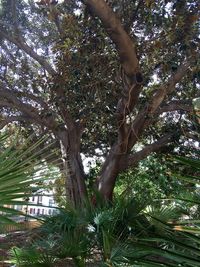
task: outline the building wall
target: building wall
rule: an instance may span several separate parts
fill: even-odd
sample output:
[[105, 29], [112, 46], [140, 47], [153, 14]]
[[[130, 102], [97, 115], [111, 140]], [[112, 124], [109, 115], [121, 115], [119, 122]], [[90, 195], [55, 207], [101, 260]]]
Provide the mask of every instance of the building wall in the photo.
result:
[[43, 195], [35, 195], [31, 197], [30, 196], [28, 203], [31, 205], [9, 205], [10, 208], [13, 208], [26, 214], [29, 215], [35, 216], [52, 215], [56, 214], [57, 210], [55, 207], [57, 207], [52, 194], [47, 194]]
[[30, 215], [37, 216], [50, 215], [54, 215], [56, 212], [56, 208], [55, 210], [56, 205], [54, 199], [52, 195], [35, 195], [37, 196], [32, 196], [29, 201], [29, 202], [31, 205], [24, 208], [28, 210], [27, 211], [26, 213]]

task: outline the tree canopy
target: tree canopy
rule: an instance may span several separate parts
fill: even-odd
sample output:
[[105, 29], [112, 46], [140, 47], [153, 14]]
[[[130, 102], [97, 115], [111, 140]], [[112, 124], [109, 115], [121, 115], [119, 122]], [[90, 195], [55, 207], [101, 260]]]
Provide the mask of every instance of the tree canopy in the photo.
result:
[[111, 199], [118, 174], [129, 168], [134, 168], [140, 160], [145, 158], [153, 152], [168, 151], [184, 146], [187, 140], [198, 140], [197, 130], [199, 126], [192, 104], [192, 100], [199, 97], [199, 79], [200, 75], [199, 62], [199, 6], [198, 1], [172, 0], [139, 0], [135, 1], [125, 0], [84, 0], [80, 1], [72, 0], [61, 1], [43, 0], [39, 1], [25, 0], [10, 1], [0, 0], [0, 7], [0, 116], [0, 128], [14, 122], [35, 135], [35, 138], [45, 134], [49, 134], [49, 140], [56, 139], [63, 165], [61, 169], [66, 176], [66, 189], [71, 200], [78, 204], [87, 194], [81, 153], [91, 156], [102, 155], [105, 159], [96, 181], [97, 188], [106, 199]]

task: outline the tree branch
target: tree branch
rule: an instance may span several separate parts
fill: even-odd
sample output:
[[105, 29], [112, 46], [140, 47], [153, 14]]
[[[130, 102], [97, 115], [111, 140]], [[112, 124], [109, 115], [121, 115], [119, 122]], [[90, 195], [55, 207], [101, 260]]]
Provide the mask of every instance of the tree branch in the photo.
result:
[[49, 110], [49, 106], [48, 105], [41, 97], [33, 95], [33, 94], [27, 92], [19, 91], [14, 91], [12, 90], [13, 93], [17, 96], [21, 96], [26, 98], [32, 100], [37, 103], [46, 110]]
[[184, 136], [189, 139], [191, 139], [199, 143], [200, 141], [200, 133], [196, 132], [191, 133], [193, 132], [187, 132], [187, 130], [184, 131]]
[[135, 153], [134, 155], [129, 156], [124, 167], [126, 167], [123, 169], [126, 169], [130, 167], [133, 167], [137, 165], [139, 161], [145, 158], [153, 152], [157, 152], [167, 144], [171, 142], [172, 140], [173, 135], [174, 134], [171, 133], [167, 134], [152, 144], [148, 145], [140, 151]]
[[15, 121], [31, 121], [32, 119], [31, 117], [25, 116], [11, 116], [7, 117], [3, 116], [4, 117], [0, 117], [0, 130], [2, 129], [8, 124]]
[[[38, 62], [39, 62], [41, 66], [43, 66], [46, 71], [54, 77], [57, 76], [55, 80], [59, 85], [59, 76], [47, 61], [42, 57], [35, 53], [33, 49], [26, 44], [26, 43], [21, 41], [21, 39], [12, 37], [0, 29], [0, 36], [2, 35], [3, 37], [9, 41], [14, 44], [19, 48], [21, 49]], [[57, 96], [60, 100], [63, 99], [63, 100], [58, 108], [59, 108], [60, 112], [60, 114], [70, 129], [78, 127], [74, 124], [73, 119], [67, 108], [67, 106], [65, 100], [66, 97], [63, 88], [59, 87], [60, 88], [55, 88], [54, 91]], [[14, 93], [18, 96], [20, 94], [23, 96], [33, 100], [40, 104], [44, 109], [48, 109], [48, 105], [40, 98], [28, 93], [22, 92], [16, 92]], [[30, 105], [30, 109], [25, 110], [22, 111], [25, 112], [29, 112], [31, 111], [33, 107], [31, 106]], [[49, 116], [48, 120], [44, 120], [47, 122], [51, 120]], [[9, 104], [9, 108], [14, 106]], [[20, 105], [18, 105], [18, 108], [20, 108]], [[22, 102], [24, 104], [22, 105], [27, 105], [26, 104]], [[15, 102], [15, 107], [17, 107], [16, 104]], [[39, 119], [40, 117], [41, 116], [37, 116]], [[52, 120], [50, 124], [52, 125]], [[36, 114], [35, 113], [35, 118], [36, 118]], [[23, 110], [25, 106], [23, 106]], [[14, 92], [13, 89], [12, 92]], [[53, 113], [52, 110], [51, 113]], [[53, 94], [53, 89], [52, 92]], [[1, 96], [1, 91], [0, 94]]]
[[155, 113], [159, 115], [165, 112], [171, 112], [179, 110], [188, 112], [192, 112], [193, 110], [192, 101], [172, 101], [172, 102], [164, 106], [160, 107], [157, 113]]
[[12, 91], [1, 87], [0, 90], [0, 96], [5, 99], [6, 99], [7, 105], [5, 102], [5, 104], [11, 108], [15, 108], [21, 112], [26, 116], [28, 116], [34, 120], [38, 123], [43, 126], [45, 126], [45, 125], [51, 128], [53, 127], [53, 128], [57, 126], [57, 124], [54, 119], [52, 115], [48, 116], [48, 118], [44, 116], [44, 118], [38, 114], [38, 110], [31, 105], [23, 102], [16, 97], [12, 92]]
[[14, 107], [18, 107], [21, 110], [27, 114], [31, 117], [33, 117], [38, 116], [38, 112], [34, 107], [29, 104], [24, 103], [20, 100], [14, 95], [13, 96], [12, 91], [9, 90], [4, 88], [0, 88], [0, 94], [3, 98], [7, 99], [8, 103], [12, 103]]
[[131, 17], [125, 26], [125, 30], [129, 33], [133, 24], [134, 20], [135, 21], [138, 11], [141, 6], [141, 5], [143, 2], [143, 0], [139, 0], [137, 5], [134, 11], [133, 12]]
[[191, 64], [191, 59], [187, 59], [189, 60], [185, 60], [185, 61], [182, 65], [181, 64], [177, 70], [177, 72], [171, 77], [167, 83], [159, 88], [152, 97], [150, 101], [150, 103], [148, 107], [148, 112], [151, 114], [155, 113], [155, 112], [163, 101], [166, 96], [167, 95], [171, 93], [175, 90], [175, 85], [180, 82], [187, 72]]
[[123, 97], [119, 100], [116, 113], [118, 122], [118, 144], [120, 144], [120, 150], [124, 151], [126, 145], [123, 141], [127, 136], [128, 132], [126, 122], [126, 115], [131, 113], [138, 100], [139, 94], [141, 90], [142, 86], [141, 85], [143, 81], [136, 52], [136, 43], [128, 34], [123, 27], [121, 22], [113, 11], [104, 0], [82, 0], [88, 7], [90, 11], [94, 14], [98, 16], [102, 23], [109, 36], [116, 46], [117, 51], [120, 59], [121, 64], [123, 69], [121, 74], [124, 85], [123, 93]]
[[33, 59], [37, 61], [51, 76], [52, 74], [52, 76], [56, 74], [56, 72], [53, 68], [44, 58], [44, 57], [38, 55], [31, 47], [27, 45], [25, 41], [22, 42], [21, 38], [16, 38], [10, 35], [4, 31], [5, 30], [0, 29], [0, 36], [5, 39], [14, 44], [20, 49], [24, 51], [27, 54]]
[[157, 90], [156, 91], [152, 97], [149, 102], [147, 102], [144, 108], [138, 112], [138, 114], [130, 127], [131, 131], [129, 135], [128, 146], [127, 144], [128, 150], [129, 152], [133, 146], [137, 141], [141, 135], [143, 131], [152, 121], [154, 115], [157, 116], [159, 115], [159, 111], [158, 109], [164, 100], [166, 96], [173, 92], [175, 89], [176, 84], [180, 82], [181, 80], [186, 74], [191, 64], [191, 60], [189, 59], [184, 62], [178, 69], [176, 73], [171, 77], [169, 79], [167, 83], [163, 85]]
[[115, 44], [120, 58], [121, 63], [125, 72], [128, 77], [131, 77], [135, 75], [135, 73], [139, 71], [139, 65], [136, 53], [136, 45], [135, 43], [126, 32], [123, 28], [121, 23], [120, 21], [112, 10], [107, 4], [104, 0], [82, 0], [89, 8], [95, 15], [97, 15], [102, 22], [104, 27], [108, 33], [110, 37]]
[[27, 92], [26, 90], [24, 91], [16, 90], [11, 88], [12, 87], [12, 86], [8, 80], [7, 81], [6, 77], [2, 77], [0, 76], [1, 81], [2, 79], [2, 84], [5, 84], [5, 86], [12, 89], [9, 90], [13, 91], [11, 92], [17, 96], [15, 97], [24, 97], [35, 102], [40, 105], [40, 106], [46, 110], [48, 110], [52, 112], [52, 110], [50, 110], [50, 108], [48, 104], [39, 96], [37, 96], [32, 93]]
[[12, 18], [14, 29], [15, 32], [14, 32], [16, 36], [19, 34], [19, 30], [17, 16], [16, 4], [16, 0], [11, 0], [11, 6]]

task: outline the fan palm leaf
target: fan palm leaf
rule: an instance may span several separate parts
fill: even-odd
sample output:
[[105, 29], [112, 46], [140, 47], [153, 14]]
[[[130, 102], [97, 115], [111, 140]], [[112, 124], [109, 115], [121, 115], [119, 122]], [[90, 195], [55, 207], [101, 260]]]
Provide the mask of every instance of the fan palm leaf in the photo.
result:
[[[26, 144], [16, 148], [14, 144], [6, 148], [1, 148], [0, 151], [0, 227], [3, 227], [7, 224], [14, 223], [11, 218], [13, 216], [20, 215], [24, 215], [21, 211], [15, 210], [13, 207], [16, 205], [27, 205], [28, 198], [35, 192], [39, 189], [38, 184], [45, 179], [44, 178], [36, 175], [37, 171], [41, 168], [37, 166], [38, 162], [38, 156], [43, 152], [39, 149], [39, 145], [45, 140], [43, 139], [32, 145], [27, 147]], [[3, 135], [4, 136], [0, 136], [0, 145], [6, 140], [7, 136]], [[27, 141], [30, 142], [30, 140]]]

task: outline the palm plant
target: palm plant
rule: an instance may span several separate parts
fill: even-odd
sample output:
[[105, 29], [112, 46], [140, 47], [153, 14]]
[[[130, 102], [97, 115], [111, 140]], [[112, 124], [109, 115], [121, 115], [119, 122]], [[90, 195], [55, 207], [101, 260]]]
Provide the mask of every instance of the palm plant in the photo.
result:
[[[45, 179], [37, 175], [38, 170], [41, 168], [38, 164], [38, 155], [44, 152], [38, 149], [41, 142], [44, 142], [44, 139], [28, 147], [24, 144], [17, 148], [14, 143], [6, 147], [1, 148], [0, 153], [0, 228], [3, 228], [9, 224], [15, 223], [11, 217], [20, 215], [25, 216], [25, 214], [13, 208], [16, 205], [28, 205], [28, 200], [31, 195], [39, 189], [39, 183]], [[7, 141], [8, 136], [3, 134], [0, 138], [0, 145]], [[30, 138], [29, 140], [26, 142], [30, 142]]]
[[[136, 267], [161, 266], [169, 266], [196, 267], [200, 266], [200, 220], [196, 218], [195, 221], [188, 211], [187, 203], [190, 203], [190, 208], [199, 205], [200, 201], [198, 194], [191, 194], [186, 196], [178, 195], [177, 198], [156, 200], [149, 203], [139, 202], [132, 198], [124, 198], [118, 199], [112, 204], [99, 202], [95, 207], [88, 202], [85, 206], [78, 210], [68, 207], [65, 209], [60, 209], [60, 214], [47, 220], [40, 229], [40, 238], [31, 244], [30, 248], [12, 251], [12, 258], [18, 266], [28, 267], [29, 266], [54, 266], [57, 260], [65, 258], [72, 258], [76, 266], [82, 267], [87, 266], [87, 262], [91, 260], [96, 261], [95, 266], [132, 266]], [[200, 162], [196, 161], [187, 160], [187, 164], [195, 165], [199, 170]], [[31, 249], [37, 256], [33, 259], [30, 253]]]

